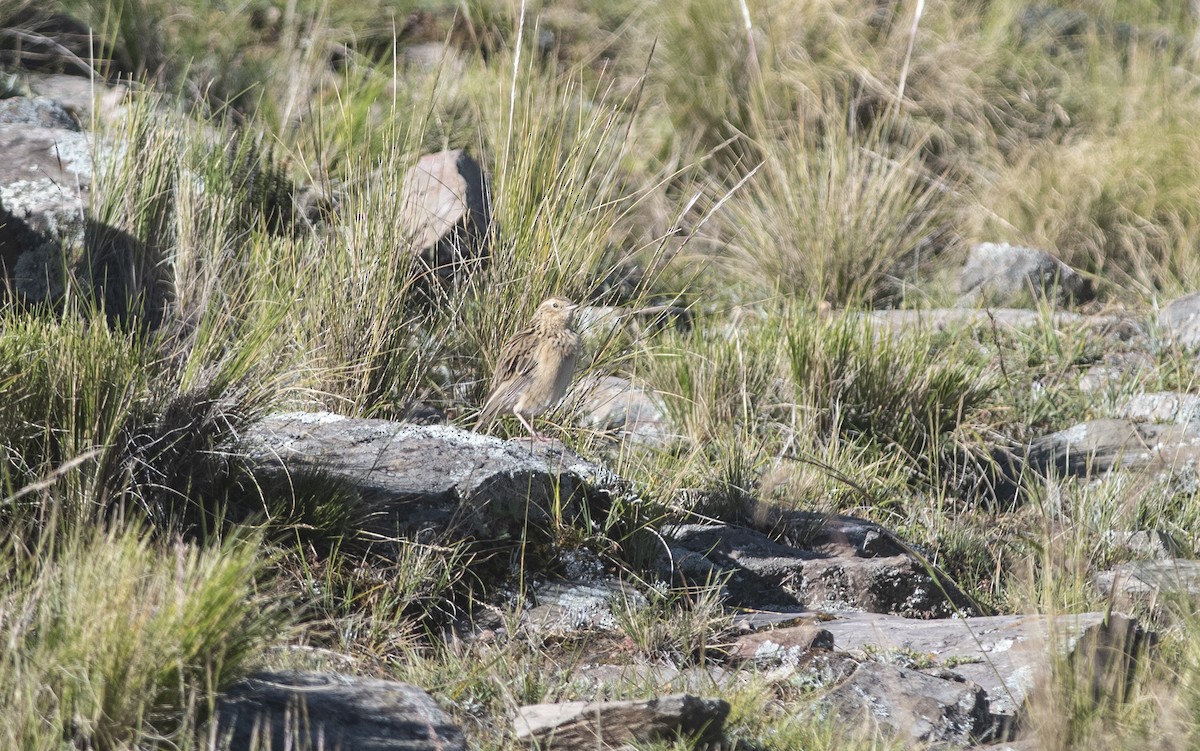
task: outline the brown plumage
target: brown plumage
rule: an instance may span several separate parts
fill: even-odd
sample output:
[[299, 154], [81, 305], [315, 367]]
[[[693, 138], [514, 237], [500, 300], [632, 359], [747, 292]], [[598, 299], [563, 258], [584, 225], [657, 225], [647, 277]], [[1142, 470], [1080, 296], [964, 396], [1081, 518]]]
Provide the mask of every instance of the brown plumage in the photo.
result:
[[539, 305], [528, 327], [515, 334], [503, 345], [493, 378], [493, 388], [480, 413], [475, 430], [485, 429], [501, 412], [511, 411], [534, 438], [542, 438], [532, 427], [532, 419], [553, 406], [565, 395], [573, 376], [581, 348], [580, 336], [572, 329], [573, 317], [578, 305], [563, 297], [551, 297]]

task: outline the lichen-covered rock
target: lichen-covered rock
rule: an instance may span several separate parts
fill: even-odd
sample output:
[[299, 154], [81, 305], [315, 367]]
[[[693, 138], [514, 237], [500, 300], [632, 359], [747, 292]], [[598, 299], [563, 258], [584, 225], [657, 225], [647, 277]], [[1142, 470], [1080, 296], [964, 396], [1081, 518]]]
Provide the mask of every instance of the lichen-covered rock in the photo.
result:
[[414, 425], [375, 419], [350, 418], [327, 413], [291, 413], [267, 417], [244, 435], [243, 448], [268, 483], [281, 475], [298, 476], [317, 474], [345, 482], [360, 498], [359, 516], [367, 529], [389, 536], [399, 535], [409, 538], [438, 538], [451, 532], [481, 538], [520, 538], [528, 524], [543, 525], [556, 513], [569, 522], [588, 504], [594, 520], [601, 518], [612, 494], [627, 492], [625, 484], [609, 470], [582, 459], [558, 442], [507, 441], [445, 425]]

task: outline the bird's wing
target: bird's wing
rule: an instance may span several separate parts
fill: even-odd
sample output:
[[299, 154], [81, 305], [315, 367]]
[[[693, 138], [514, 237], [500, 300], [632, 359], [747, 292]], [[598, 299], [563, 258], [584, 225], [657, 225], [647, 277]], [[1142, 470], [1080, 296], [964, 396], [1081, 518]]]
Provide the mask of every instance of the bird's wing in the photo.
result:
[[514, 335], [503, 346], [493, 379], [493, 390], [483, 406], [476, 424], [476, 430], [486, 427], [501, 410], [511, 407], [525, 387], [530, 383], [536, 363], [533, 329], [528, 328]]

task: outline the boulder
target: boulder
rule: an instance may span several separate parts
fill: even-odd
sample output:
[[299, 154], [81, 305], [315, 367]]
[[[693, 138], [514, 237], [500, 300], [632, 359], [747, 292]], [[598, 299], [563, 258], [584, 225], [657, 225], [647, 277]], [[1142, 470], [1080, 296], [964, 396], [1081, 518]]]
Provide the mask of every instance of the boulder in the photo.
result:
[[398, 222], [412, 249], [427, 267], [444, 279], [451, 279], [463, 264], [480, 260], [487, 254], [484, 248], [491, 220], [491, 206], [485, 176], [479, 164], [462, 150], [451, 150], [425, 155], [405, 174], [401, 184], [401, 211]]
[[215, 737], [229, 738], [229, 749], [277, 749], [320, 748], [365, 751], [467, 751], [464, 733], [425, 691], [409, 684], [339, 674], [286, 671], [256, 673], [235, 686], [218, 700], [214, 711]]
[[628, 443], [660, 448], [669, 445], [675, 434], [668, 420], [661, 397], [649, 387], [619, 376], [593, 376], [581, 380], [574, 388], [574, 395], [568, 400], [576, 405], [575, 423], [613, 437], [618, 443]]
[[761, 610], [790, 610], [859, 611], [888, 613], [924, 619], [976, 613], [974, 603], [946, 577], [929, 566], [916, 553], [876, 525], [849, 517], [829, 517], [829, 527], [819, 525], [816, 519], [809, 519], [814, 526], [791, 544], [773, 539], [762, 532], [731, 524], [683, 524], [666, 526], [660, 531], [671, 555], [659, 561], [660, 574], [682, 585], [725, 580], [725, 593], [730, 605]]
[[1122, 419], [1141, 422], [1175, 424], [1184, 425], [1192, 423], [1200, 423], [1200, 395], [1177, 392], [1154, 392], [1135, 394], [1119, 406], [1115, 416]]
[[1085, 422], [1035, 440], [1024, 453], [1024, 463], [1029, 469], [1042, 475], [1089, 477], [1100, 476], [1116, 468], [1144, 474], [1155, 479], [1182, 483], [1184, 489], [1195, 486], [1197, 462], [1200, 458], [1200, 423], [1166, 424], [1140, 422], [1124, 419], [1098, 419]]
[[826, 694], [819, 702], [820, 707], [846, 724], [883, 730], [889, 735], [916, 744], [944, 743], [959, 747], [992, 740], [997, 734], [997, 724], [990, 712], [986, 693], [980, 686], [952, 674], [942, 676], [896, 666], [869, 662], [859, 666], [848, 679]]
[[0, 152], [5, 156], [0, 162], [0, 273], [19, 299], [32, 302], [55, 299], [61, 292], [66, 260], [65, 248], [82, 246], [85, 230], [84, 212], [92, 179], [92, 144], [66, 110], [51, 100], [16, 98], [0, 101]]
[[1164, 306], [1158, 315], [1158, 324], [1177, 346], [1190, 350], [1200, 349], [1200, 290], [1180, 297]]
[[517, 740], [542, 751], [588, 749], [614, 749], [630, 743], [649, 743], [672, 740], [681, 737], [697, 740], [701, 743], [718, 743], [722, 740], [724, 723], [731, 706], [721, 699], [703, 699], [687, 694], [676, 694], [638, 701], [570, 702], [524, 706], [518, 709], [514, 725]]
[[1200, 561], [1175, 558], [1155, 560], [1130, 561], [1096, 575], [1095, 582], [1102, 594], [1121, 606], [1148, 605], [1161, 601], [1181, 597], [1200, 600]]
[[588, 503], [596, 520], [601, 517], [613, 494], [628, 492], [624, 483], [610, 471], [580, 458], [560, 443], [517, 439], [507, 441], [445, 425], [414, 425], [375, 419], [348, 418], [328, 413], [286, 413], [265, 418], [244, 434], [243, 449], [265, 483], [275, 483], [283, 475], [289, 484], [314, 475], [344, 482], [359, 497], [361, 525], [381, 535], [434, 540], [450, 533], [489, 539], [522, 537], [527, 524], [544, 525], [556, 514], [569, 521]]
[[1051, 254], [1043, 250], [1000, 243], [981, 243], [972, 248], [960, 275], [960, 306], [992, 306], [1033, 307], [1038, 301], [1051, 300], [1059, 304], [1084, 303], [1094, 299], [1095, 293], [1090, 281]]
[[1047, 679], [1047, 672], [1055, 657], [1078, 664], [1089, 682], [1098, 687], [1123, 677], [1151, 638], [1134, 620], [1121, 614], [1089, 613], [1054, 616], [1035, 614], [925, 620], [906, 619], [880, 614], [854, 613], [821, 620], [819, 626], [832, 634], [835, 649], [868, 654], [884, 660], [901, 658], [912, 663], [928, 663], [929, 668], [949, 672], [984, 689], [990, 712], [998, 718], [998, 731], [1014, 728], [1027, 698]]

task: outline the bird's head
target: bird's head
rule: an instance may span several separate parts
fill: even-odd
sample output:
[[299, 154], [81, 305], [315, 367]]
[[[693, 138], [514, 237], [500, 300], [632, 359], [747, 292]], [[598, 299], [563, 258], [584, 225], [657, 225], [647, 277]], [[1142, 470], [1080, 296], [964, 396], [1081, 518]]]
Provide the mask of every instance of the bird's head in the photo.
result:
[[538, 307], [534, 315], [534, 321], [548, 323], [568, 327], [572, 324], [574, 314], [579, 305], [564, 297], [552, 297], [543, 301]]

